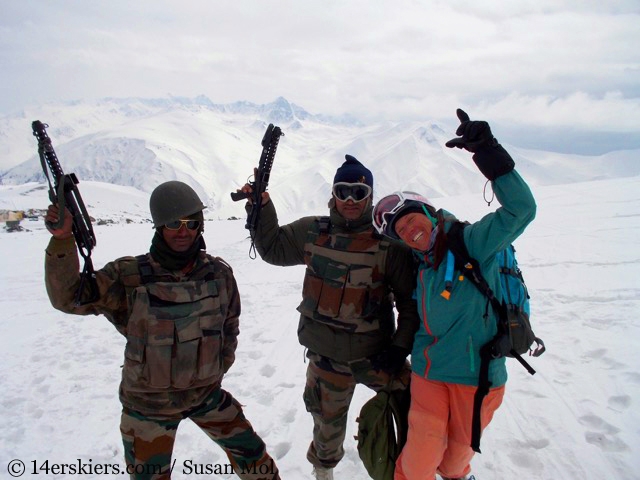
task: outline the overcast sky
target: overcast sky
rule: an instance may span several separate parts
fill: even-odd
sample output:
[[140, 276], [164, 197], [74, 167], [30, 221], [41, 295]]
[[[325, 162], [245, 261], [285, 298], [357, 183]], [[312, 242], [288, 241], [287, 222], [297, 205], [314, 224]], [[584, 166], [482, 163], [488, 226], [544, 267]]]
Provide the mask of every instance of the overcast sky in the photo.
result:
[[266, 104], [280, 95], [314, 113], [338, 114], [348, 113], [365, 120], [455, 119], [455, 107], [462, 106], [473, 116], [501, 126], [504, 136], [521, 135], [526, 146], [544, 145], [549, 142], [582, 142], [594, 151], [640, 147], [640, 2], [636, 0], [445, 0], [441, 1], [381, 0], [227, 0], [0, 0], [0, 115], [43, 102], [111, 97], [207, 96], [217, 104], [243, 100]]

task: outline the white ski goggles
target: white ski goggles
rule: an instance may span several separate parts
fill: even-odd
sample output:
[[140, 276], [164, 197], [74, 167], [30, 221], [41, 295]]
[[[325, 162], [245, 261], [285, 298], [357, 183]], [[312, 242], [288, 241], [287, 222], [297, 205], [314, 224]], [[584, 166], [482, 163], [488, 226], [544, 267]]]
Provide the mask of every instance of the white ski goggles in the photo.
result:
[[[397, 239], [399, 238], [394, 229], [394, 222], [398, 214], [410, 207], [415, 207], [420, 208], [426, 205], [435, 211], [435, 206], [425, 197], [417, 193], [405, 191], [406, 192], [394, 192], [393, 194], [383, 197], [376, 205], [372, 213], [373, 225], [377, 232], [386, 236]], [[431, 214], [427, 215], [431, 218]]]
[[341, 201], [346, 201], [350, 199], [354, 202], [358, 203], [368, 198], [372, 194], [372, 189], [369, 185], [362, 183], [356, 183], [338, 182], [333, 185], [332, 193], [335, 198]]

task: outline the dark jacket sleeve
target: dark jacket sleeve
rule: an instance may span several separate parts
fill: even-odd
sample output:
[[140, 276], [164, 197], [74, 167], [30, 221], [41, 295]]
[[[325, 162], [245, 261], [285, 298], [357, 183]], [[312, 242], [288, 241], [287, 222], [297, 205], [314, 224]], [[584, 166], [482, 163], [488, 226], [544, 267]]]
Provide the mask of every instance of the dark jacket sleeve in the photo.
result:
[[288, 266], [304, 264], [304, 246], [309, 228], [316, 217], [305, 217], [283, 226], [279, 226], [277, 214], [273, 201], [269, 201], [261, 210], [259, 222], [256, 230], [255, 243], [258, 252], [262, 259], [268, 263], [279, 266]]
[[45, 282], [47, 293], [53, 307], [65, 313], [81, 315], [94, 315], [103, 314], [121, 331], [126, 327], [127, 311], [126, 293], [123, 285], [119, 280], [119, 274], [117, 264], [112, 262], [96, 272], [96, 277], [99, 293], [98, 299], [91, 304], [76, 306], [74, 302], [76, 291], [80, 284], [79, 261], [77, 249], [74, 239], [58, 240], [52, 237], [45, 251]]
[[416, 280], [416, 273], [414, 257], [410, 249], [402, 245], [392, 244], [389, 248], [386, 265], [386, 280], [395, 297], [395, 305], [398, 312], [397, 325], [397, 330], [391, 343], [411, 350], [413, 345], [414, 336], [419, 327], [420, 320], [417, 308], [417, 303], [413, 296]]
[[239, 319], [241, 311], [241, 304], [239, 292], [236, 281], [232, 273], [230, 271], [227, 279], [228, 305], [227, 312], [223, 328], [223, 343], [222, 347], [223, 365], [225, 374], [235, 361], [235, 352], [238, 344], [239, 326]]

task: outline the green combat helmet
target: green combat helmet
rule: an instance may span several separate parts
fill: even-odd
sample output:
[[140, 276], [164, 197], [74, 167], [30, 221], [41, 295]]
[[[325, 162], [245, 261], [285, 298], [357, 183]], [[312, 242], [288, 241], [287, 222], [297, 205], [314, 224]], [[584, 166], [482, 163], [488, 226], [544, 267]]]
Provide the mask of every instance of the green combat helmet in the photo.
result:
[[150, 211], [155, 229], [158, 228], [170, 222], [185, 218], [201, 211], [206, 208], [194, 190], [188, 185], [179, 181], [168, 181], [157, 186], [152, 193], [150, 199]]

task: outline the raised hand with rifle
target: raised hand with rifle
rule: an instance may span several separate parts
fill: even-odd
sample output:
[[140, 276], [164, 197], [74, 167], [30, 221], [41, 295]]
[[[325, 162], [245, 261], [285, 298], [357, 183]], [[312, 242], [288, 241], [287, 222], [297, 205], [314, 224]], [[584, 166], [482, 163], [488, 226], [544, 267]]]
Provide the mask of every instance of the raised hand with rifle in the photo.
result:
[[249, 213], [245, 227], [250, 233], [251, 243], [249, 252], [250, 258], [255, 259], [256, 255], [254, 238], [262, 207], [268, 197], [266, 190], [268, 186], [271, 170], [274, 160], [280, 137], [284, 134], [279, 127], [269, 124], [262, 140], [261, 144], [263, 148], [260, 158], [258, 168], [254, 170], [254, 182], [248, 182], [240, 191], [230, 193], [233, 201], [239, 201], [246, 198], [252, 205], [251, 213]]
[[49, 198], [52, 204], [49, 209], [45, 218], [45, 224], [48, 230], [56, 237], [60, 239], [69, 238], [72, 234], [79, 251], [84, 260], [84, 264], [80, 284], [75, 296], [75, 305], [84, 305], [95, 301], [99, 295], [95, 273], [91, 259], [91, 253], [96, 244], [96, 239], [92, 228], [91, 221], [77, 186], [79, 182], [75, 174], [64, 174], [46, 130], [49, 126], [37, 120], [32, 122], [33, 135], [38, 139], [38, 151], [44, 175], [49, 185]]

